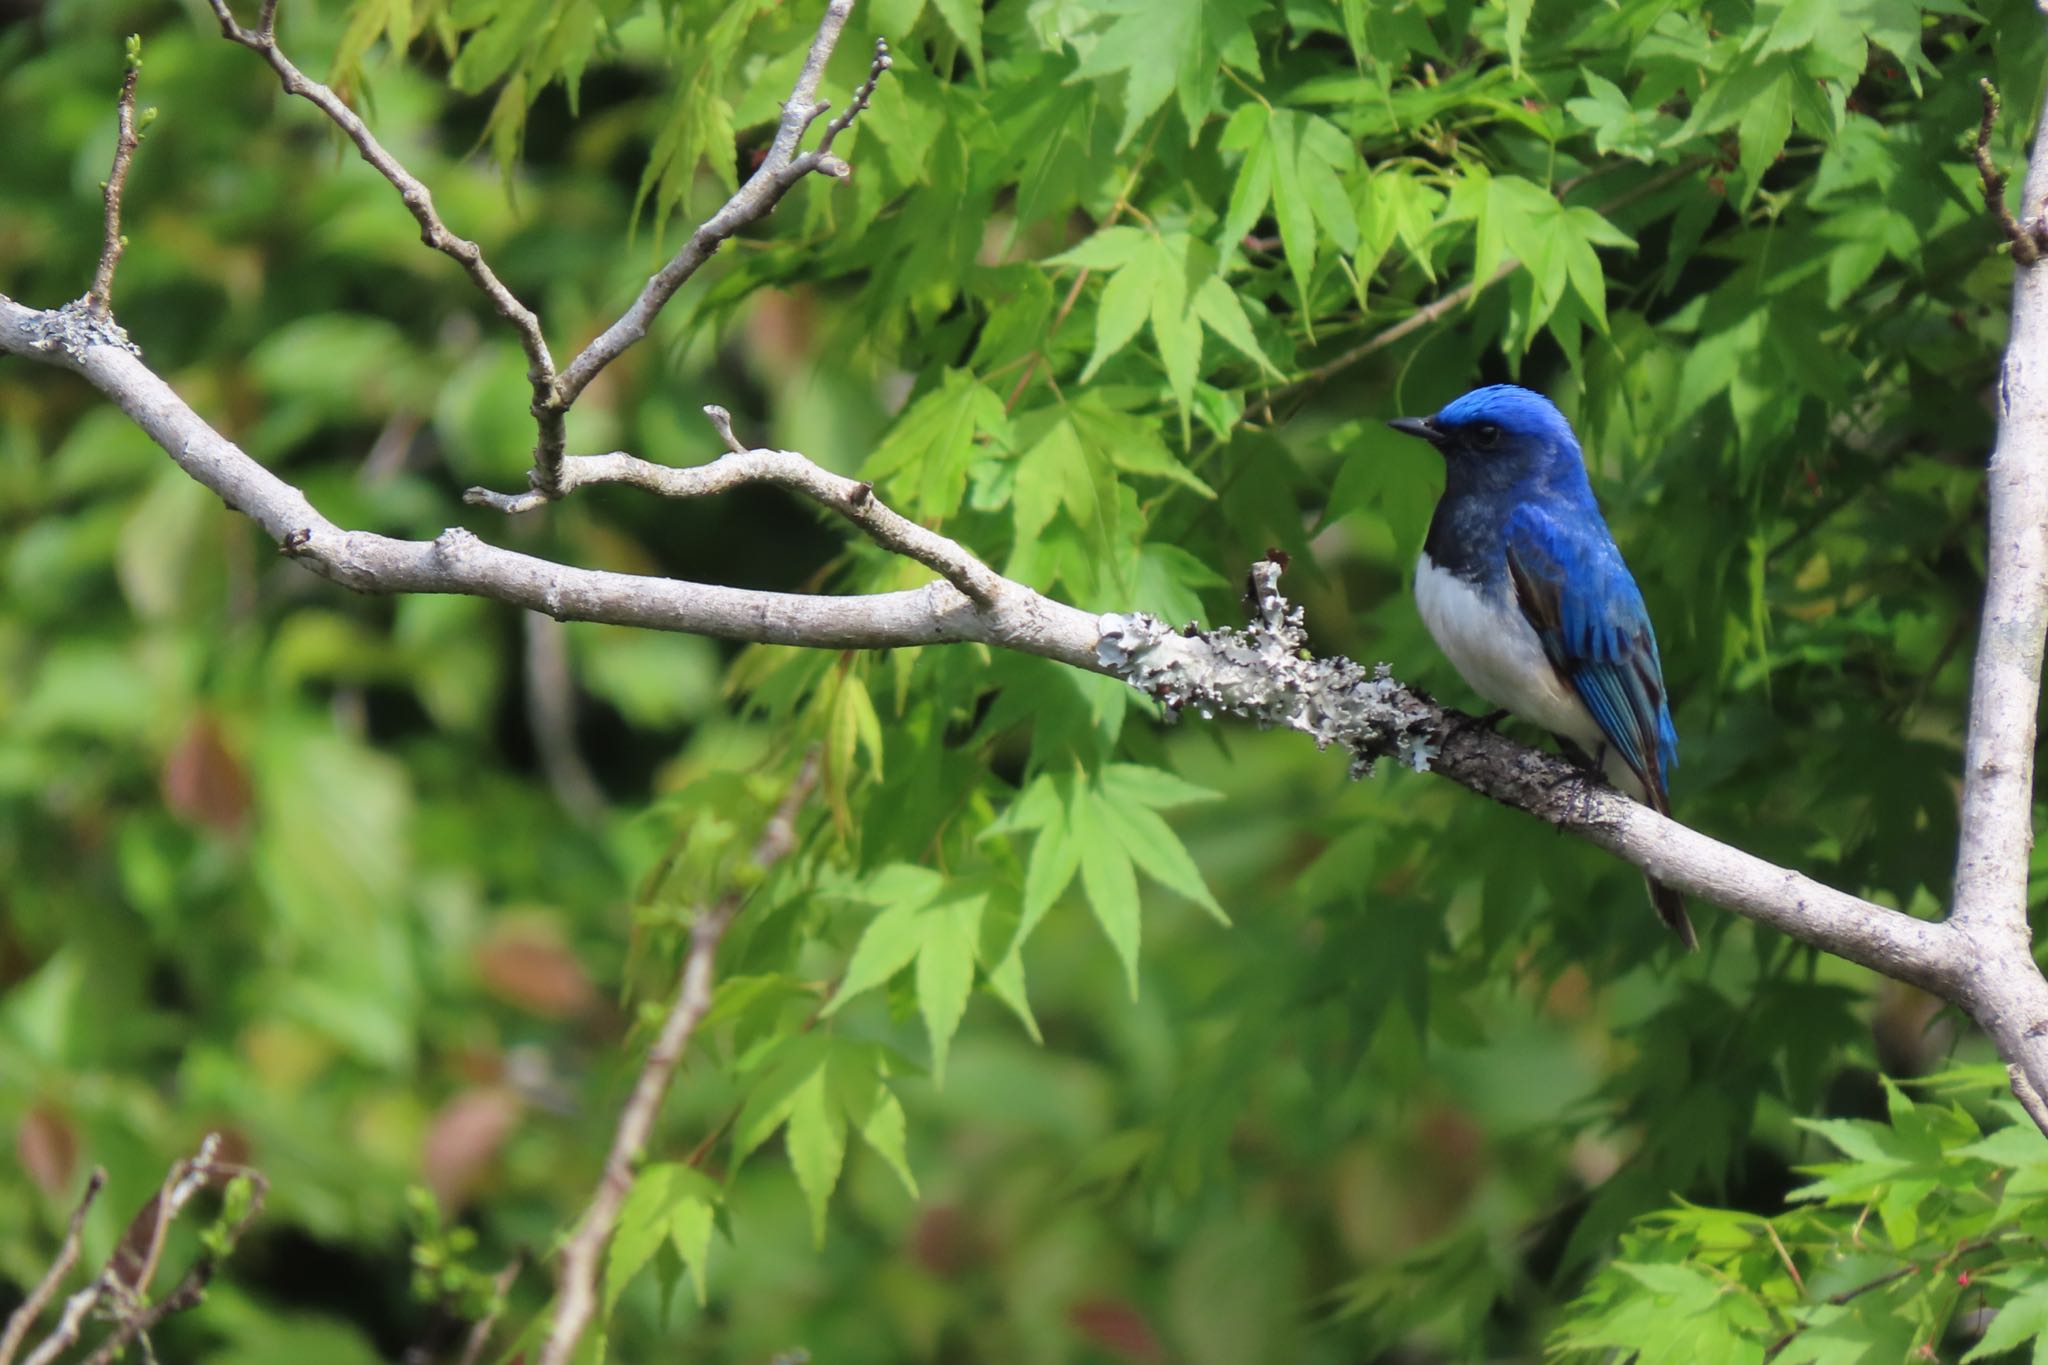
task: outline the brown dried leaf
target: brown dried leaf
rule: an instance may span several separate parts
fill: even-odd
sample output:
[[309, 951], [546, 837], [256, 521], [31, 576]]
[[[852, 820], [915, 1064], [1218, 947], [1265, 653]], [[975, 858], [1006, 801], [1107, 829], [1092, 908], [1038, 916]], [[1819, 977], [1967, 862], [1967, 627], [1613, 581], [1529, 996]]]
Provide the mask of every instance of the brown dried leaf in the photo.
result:
[[1106, 1298], [1080, 1300], [1070, 1306], [1067, 1314], [1070, 1325], [1090, 1343], [1118, 1358], [1147, 1365], [1166, 1359], [1163, 1346], [1140, 1310], [1126, 1301]]
[[37, 1105], [22, 1116], [16, 1135], [17, 1151], [23, 1170], [40, 1189], [53, 1197], [69, 1190], [77, 1166], [78, 1144], [76, 1133], [67, 1118], [49, 1105]]
[[552, 922], [524, 918], [497, 922], [476, 949], [475, 964], [485, 988], [502, 1000], [546, 1019], [572, 1018], [586, 1012], [596, 1001], [597, 993], [580, 962]]
[[200, 712], [166, 758], [160, 780], [166, 805], [181, 818], [223, 834], [230, 834], [242, 827], [251, 803], [251, 784], [246, 768], [230, 749], [214, 717]]
[[422, 1157], [422, 1176], [443, 1210], [459, 1209], [473, 1192], [522, 1115], [523, 1105], [517, 1092], [506, 1086], [485, 1086], [462, 1091], [449, 1100], [436, 1115], [426, 1135]]

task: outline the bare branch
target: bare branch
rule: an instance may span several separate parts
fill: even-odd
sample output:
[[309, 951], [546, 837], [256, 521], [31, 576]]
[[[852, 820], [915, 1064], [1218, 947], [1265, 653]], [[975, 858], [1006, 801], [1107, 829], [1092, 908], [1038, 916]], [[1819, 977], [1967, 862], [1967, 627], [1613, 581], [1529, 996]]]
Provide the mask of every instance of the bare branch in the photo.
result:
[[136, 89], [141, 69], [139, 36], [130, 36], [127, 48], [127, 65], [117, 105], [118, 131], [110, 174], [103, 186], [104, 218], [103, 248], [92, 284], [86, 296], [86, 308], [96, 319], [105, 320], [110, 317], [113, 276], [127, 242], [120, 229], [122, 197], [134, 154], [140, 143], [135, 104]]
[[104, 1277], [96, 1277], [92, 1283], [68, 1298], [58, 1325], [24, 1361], [24, 1365], [50, 1365], [66, 1350], [76, 1343], [89, 1313], [96, 1307], [105, 1291]]
[[[1999, 435], [1987, 469], [1988, 518], [1986, 588], [1973, 675], [1964, 765], [1959, 847], [1950, 924], [1972, 944], [1971, 968], [1962, 1003], [1997, 1043], [2006, 1062], [2020, 1066], [2034, 1093], [2028, 1112], [2039, 1117], [2048, 1087], [2048, 987], [2034, 963], [2027, 913], [2036, 725], [2048, 608], [2048, 377], [2038, 363], [2048, 344], [2048, 273], [2038, 253], [2027, 259], [2015, 238], [2011, 325], [1999, 384]], [[2048, 109], [2044, 108], [2021, 201], [2028, 206], [2048, 203]], [[1979, 128], [1980, 168], [1988, 134]]]
[[514, 295], [487, 263], [478, 244], [450, 232], [434, 207], [431, 192], [377, 140], [360, 117], [331, 88], [309, 78], [285, 56], [275, 39], [276, 0], [264, 0], [255, 31], [239, 25], [225, 0], [208, 0], [225, 37], [257, 53], [274, 69], [286, 94], [300, 96], [317, 107], [354, 143], [361, 157], [399, 192], [403, 204], [419, 224], [422, 243], [457, 260], [499, 314], [516, 329], [528, 362], [527, 375], [533, 396], [532, 410], [539, 427], [535, 454], [536, 468], [549, 468], [565, 446], [565, 406], [550, 403], [556, 379], [554, 363], [537, 315]]
[[[248, 1181], [248, 1204], [216, 1243], [202, 1239], [201, 1249], [176, 1286], [155, 1303], [142, 1300], [149, 1279], [123, 1288], [118, 1301], [121, 1307], [116, 1327], [82, 1365], [110, 1365], [138, 1338], [144, 1339], [163, 1319], [199, 1305], [222, 1259], [234, 1248], [261, 1212], [269, 1186], [260, 1172], [216, 1160], [219, 1136], [209, 1133], [195, 1159], [181, 1164], [160, 1201], [148, 1267], [152, 1275], [170, 1226], [193, 1196], [206, 1187]], [[102, 1278], [116, 1276], [119, 1251]]]
[[83, 1221], [106, 1181], [106, 1170], [96, 1167], [90, 1174], [86, 1187], [73, 1211], [56, 1256], [45, 1274], [7, 1321], [4, 1331], [0, 1331], [0, 1365], [11, 1365], [28, 1332], [49, 1302], [57, 1288], [76, 1263], [80, 1253]]
[[[345, 530], [323, 517], [300, 490], [275, 476], [208, 424], [118, 339], [78, 325], [76, 313], [27, 309], [0, 295], [0, 349], [78, 372], [108, 396], [192, 477], [256, 522], [282, 550], [315, 572], [362, 593], [444, 592], [487, 597], [557, 617], [680, 631], [734, 640], [848, 649], [968, 642], [997, 645], [1094, 669], [1095, 617], [999, 577], [992, 606], [981, 607], [948, 581], [906, 591], [847, 597], [785, 594], [574, 568], [486, 544], [456, 527], [431, 541], [411, 541]], [[952, 544], [905, 521], [907, 537]]]
[[[566, 1365], [595, 1311], [597, 1271], [602, 1253], [634, 1181], [636, 1168], [685, 1048], [712, 1001], [713, 973], [718, 946], [759, 878], [728, 891], [695, 920], [674, 1001], [620, 1117], [601, 1180], [563, 1251], [557, 1307], [548, 1339], [539, 1356], [540, 1365]], [[820, 766], [815, 752], [806, 757], [790, 787], [765, 826], [750, 859], [755, 870], [764, 872], [795, 849], [797, 815], [816, 783]]]
[[[770, 483], [807, 496], [840, 514], [880, 545], [935, 570], [980, 609], [994, 606], [1006, 581], [959, 544], [913, 522], [883, 505], [868, 483], [833, 474], [796, 452], [746, 448], [733, 432], [728, 412], [714, 405], [704, 410], [730, 452], [706, 465], [685, 469], [648, 462], [622, 452], [565, 458], [560, 481], [561, 496], [588, 484], [624, 483], [667, 497], [689, 498], [721, 493], [748, 483]], [[464, 501], [509, 513], [523, 513], [555, 500], [537, 488], [525, 494], [508, 495], [474, 487], [466, 492]]]
[[[831, 0], [782, 114], [774, 140], [759, 167], [729, 200], [697, 230], [654, 276], [620, 318], [586, 346], [562, 371], [551, 402], [564, 412], [604, 367], [645, 336], [654, 318], [680, 288], [735, 232], [770, 213], [793, 185], [815, 170], [843, 179], [850, 172], [845, 162], [829, 154], [831, 143], [867, 105], [880, 76], [893, 63], [885, 42], [878, 40], [868, 76], [843, 114], [829, 123], [819, 148], [798, 156], [797, 148], [805, 131], [826, 108], [815, 93], [853, 7], [853, 0]], [[554, 485], [546, 469], [536, 468], [536, 487], [547, 489]]]
[[2034, 1088], [2023, 1067], [2015, 1062], [2006, 1066], [2010, 1087], [2024, 1110], [2044, 1133], [2048, 1133], [2048, 1105]]
[[[832, 144], [869, 105], [881, 75], [892, 67], [893, 61], [885, 38], [877, 38], [867, 78], [856, 90], [846, 110], [829, 122], [816, 151], [819, 169], [840, 179], [846, 178], [850, 170], [843, 161], [832, 160], [827, 164]], [[814, 107], [812, 118], [829, 107], [829, 102], [819, 101]]]
[[[260, 1173], [218, 1160], [219, 1135], [208, 1134], [194, 1157], [176, 1162], [157, 1191], [131, 1221], [123, 1237], [93, 1282], [69, 1298], [57, 1327], [29, 1356], [23, 1365], [48, 1365], [76, 1343], [88, 1317], [96, 1311], [113, 1319], [116, 1326], [86, 1359], [84, 1365], [110, 1365], [125, 1349], [167, 1317], [199, 1304], [221, 1257], [230, 1251], [260, 1212], [267, 1185]], [[248, 1180], [249, 1204], [219, 1242], [204, 1242], [196, 1259], [170, 1293], [152, 1303], [145, 1297], [159, 1262], [170, 1227], [200, 1190], [242, 1179]], [[71, 1241], [103, 1174], [99, 1172], [73, 1220]]]
[[1322, 747], [1341, 745], [1353, 754], [1353, 775], [1363, 775], [1381, 757], [1437, 773], [1605, 849], [1669, 885], [1871, 969], [1951, 998], [1964, 967], [1953, 931], [1844, 893], [1709, 838], [1620, 795], [1572, 764], [1476, 726], [1391, 678], [1384, 665], [1372, 671], [1341, 657], [1309, 659], [1302, 613], [1279, 593], [1280, 560], [1255, 565], [1250, 579], [1253, 625], [1247, 630], [1176, 631], [1146, 614], [1102, 617], [1099, 656], [1113, 673], [1161, 700], [1172, 712], [1223, 713], [1309, 734]]
[[538, 318], [494, 274], [476, 243], [452, 234], [435, 211], [430, 191], [387, 151], [335, 91], [307, 77], [283, 54], [275, 38], [275, 0], [264, 0], [255, 30], [240, 25], [226, 0], [208, 0], [225, 37], [262, 55], [277, 74], [284, 90], [316, 105], [354, 142], [361, 156], [400, 192], [401, 198], [420, 225], [422, 242], [460, 262], [500, 315], [517, 329], [527, 358], [532, 412], [538, 426], [530, 481], [543, 500], [562, 496], [567, 413], [596, 374], [645, 335], [655, 315], [727, 238], [772, 211], [789, 188], [815, 170], [844, 180], [851, 168], [829, 151], [834, 141], [868, 105], [880, 76], [892, 63], [886, 42], [878, 40], [867, 79], [858, 87], [847, 109], [828, 124], [818, 148], [798, 155], [797, 148], [807, 128], [830, 107], [816, 92], [853, 7], [853, 0], [830, 0], [764, 161], [724, 206], [693, 233], [674, 257], [651, 278], [624, 315], [598, 336], [558, 376]]
[[[589, 619], [759, 642], [843, 649], [974, 641], [1129, 679], [1171, 705], [1226, 712], [1303, 730], [1325, 743], [1343, 742], [1364, 759], [1388, 752], [1560, 826], [1687, 892], [1954, 1001], [1968, 963], [1955, 932], [1830, 889], [1702, 835], [1596, 785], [1561, 760], [1457, 723], [1459, 715], [1347, 660], [1302, 661], [1299, 623], [1242, 638], [1229, 631], [1183, 636], [1144, 616], [1093, 616], [989, 572], [991, 602], [984, 607], [948, 580], [906, 592], [844, 597], [775, 594], [567, 567], [487, 545], [466, 531], [450, 530], [432, 542], [410, 542], [339, 528], [318, 513], [306, 498], [213, 430], [135, 355], [98, 339], [67, 347], [66, 315], [25, 309], [0, 297], [0, 349], [80, 372], [113, 400], [187, 472], [256, 521], [289, 554], [325, 576], [361, 592], [453, 592], [492, 598], [566, 619]], [[754, 480], [780, 483], [842, 510], [860, 487], [787, 452], [740, 451], [691, 470], [670, 469], [620, 455], [565, 466], [666, 492], [699, 495]], [[869, 512], [886, 533], [919, 546], [920, 561], [936, 567], [961, 548], [903, 519]], [[1271, 584], [1268, 608], [1286, 608]]]

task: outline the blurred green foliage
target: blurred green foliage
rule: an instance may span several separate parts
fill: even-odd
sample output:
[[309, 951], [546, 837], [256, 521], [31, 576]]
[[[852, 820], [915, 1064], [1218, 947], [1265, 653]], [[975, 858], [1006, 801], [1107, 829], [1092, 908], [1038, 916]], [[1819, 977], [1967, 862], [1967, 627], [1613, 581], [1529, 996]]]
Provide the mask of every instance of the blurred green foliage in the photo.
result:
[[[542, 1258], [511, 1289], [504, 1343], [543, 1321], [554, 1240], [585, 1201], [698, 907], [731, 886], [803, 752], [826, 764], [800, 849], [755, 886], [605, 1269], [603, 1347], [619, 1359], [1304, 1362], [1601, 1356], [1870, 1361], [2020, 1349], [2048, 1323], [2039, 1205], [2048, 1155], [1977, 1072], [1917, 1101], [1889, 1081], [1984, 1056], [1924, 999], [1710, 911], [1699, 957], [1676, 959], [1627, 868], [1424, 775], [1357, 782], [1297, 737], [1180, 724], [1108, 681], [977, 648], [809, 654], [534, 620], [470, 599], [358, 600], [286, 563], [82, 385], [18, 360], [0, 364], [0, 1105], [23, 1178], [0, 1181], [0, 1284], [33, 1281], [91, 1162], [113, 1173], [87, 1237], [99, 1257], [168, 1164], [211, 1128], [270, 1178], [270, 1201], [205, 1306], [165, 1329], [164, 1359], [348, 1362], [451, 1349], [517, 1248]], [[712, 262], [571, 415], [571, 446], [695, 464], [717, 450], [699, 405], [728, 405], [749, 439], [806, 451], [1036, 586], [1084, 606], [1231, 622], [1242, 566], [1280, 546], [1318, 642], [1470, 701], [1423, 635], [1405, 590], [1439, 473], [1380, 420], [1513, 376], [1566, 406], [1659, 627], [1684, 741], [1677, 810], [1702, 829], [1892, 906], [1937, 914], [1954, 852], [1954, 786], [1982, 556], [1980, 478], [2010, 275], [1963, 148], [1989, 75], [2015, 110], [1993, 148], [2015, 168], [2048, 51], [2030, 4], [1253, 0], [876, 0], [858, 8], [825, 82], [842, 107], [882, 35], [898, 62], [842, 142], [852, 181], [811, 180]], [[142, 31], [153, 124], [130, 179], [117, 314], [185, 398], [344, 525], [425, 537], [450, 524], [568, 563], [786, 590], [879, 591], [926, 577], [767, 489], [691, 504], [602, 488], [514, 524], [459, 504], [465, 484], [518, 487], [532, 438], [519, 348], [451, 262], [424, 249], [392, 190], [192, 1], [15, 0], [0, 6], [0, 292], [49, 307], [90, 278], [125, 33]], [[816, 25], [818, 6], [793, 0], [286, 0], [280, 35], [307, 71], [329, 72], [568, 351], [614, 316], [681, 234], [751, 169]], [[1319, 380], [1316, 371], [1467, 283], [1472, 297]]]

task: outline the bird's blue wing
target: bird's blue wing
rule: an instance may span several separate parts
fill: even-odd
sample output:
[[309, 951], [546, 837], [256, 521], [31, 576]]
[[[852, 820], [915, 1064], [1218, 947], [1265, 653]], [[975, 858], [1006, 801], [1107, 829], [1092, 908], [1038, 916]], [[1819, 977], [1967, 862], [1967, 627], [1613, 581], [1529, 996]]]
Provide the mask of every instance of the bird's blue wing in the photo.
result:
[[1573, 526], [1537, 506], [1525, 503], [1510, 515], [1505, 528], [1506, 559], [1518, 604], [1538, 635], [1546, 656], [1583, 702], [1611, 744], [1661, 806], [1668, 773], [1676, 766], [1677, 740], [1666, 697], [1656, 640], [1639, 590], [1595, 511], [1586, 526]]

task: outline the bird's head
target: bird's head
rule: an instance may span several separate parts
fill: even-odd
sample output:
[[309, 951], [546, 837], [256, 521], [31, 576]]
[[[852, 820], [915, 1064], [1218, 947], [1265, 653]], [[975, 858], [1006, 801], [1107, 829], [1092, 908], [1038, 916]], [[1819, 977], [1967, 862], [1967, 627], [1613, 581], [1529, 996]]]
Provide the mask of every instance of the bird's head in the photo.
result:
[[1431, 417], [1393, 419], [1387, 424], [1396, 430], [1426, 440], [1439, 450], [1454, 474], [1461, 474], [1481, 484], [1514, 483], [1555, 470], [1584, 469], [1578, 443], [1567, 419], [1548, 398], [1524, 387], [1501, 384], [1474, 389], [1451, 401]]

